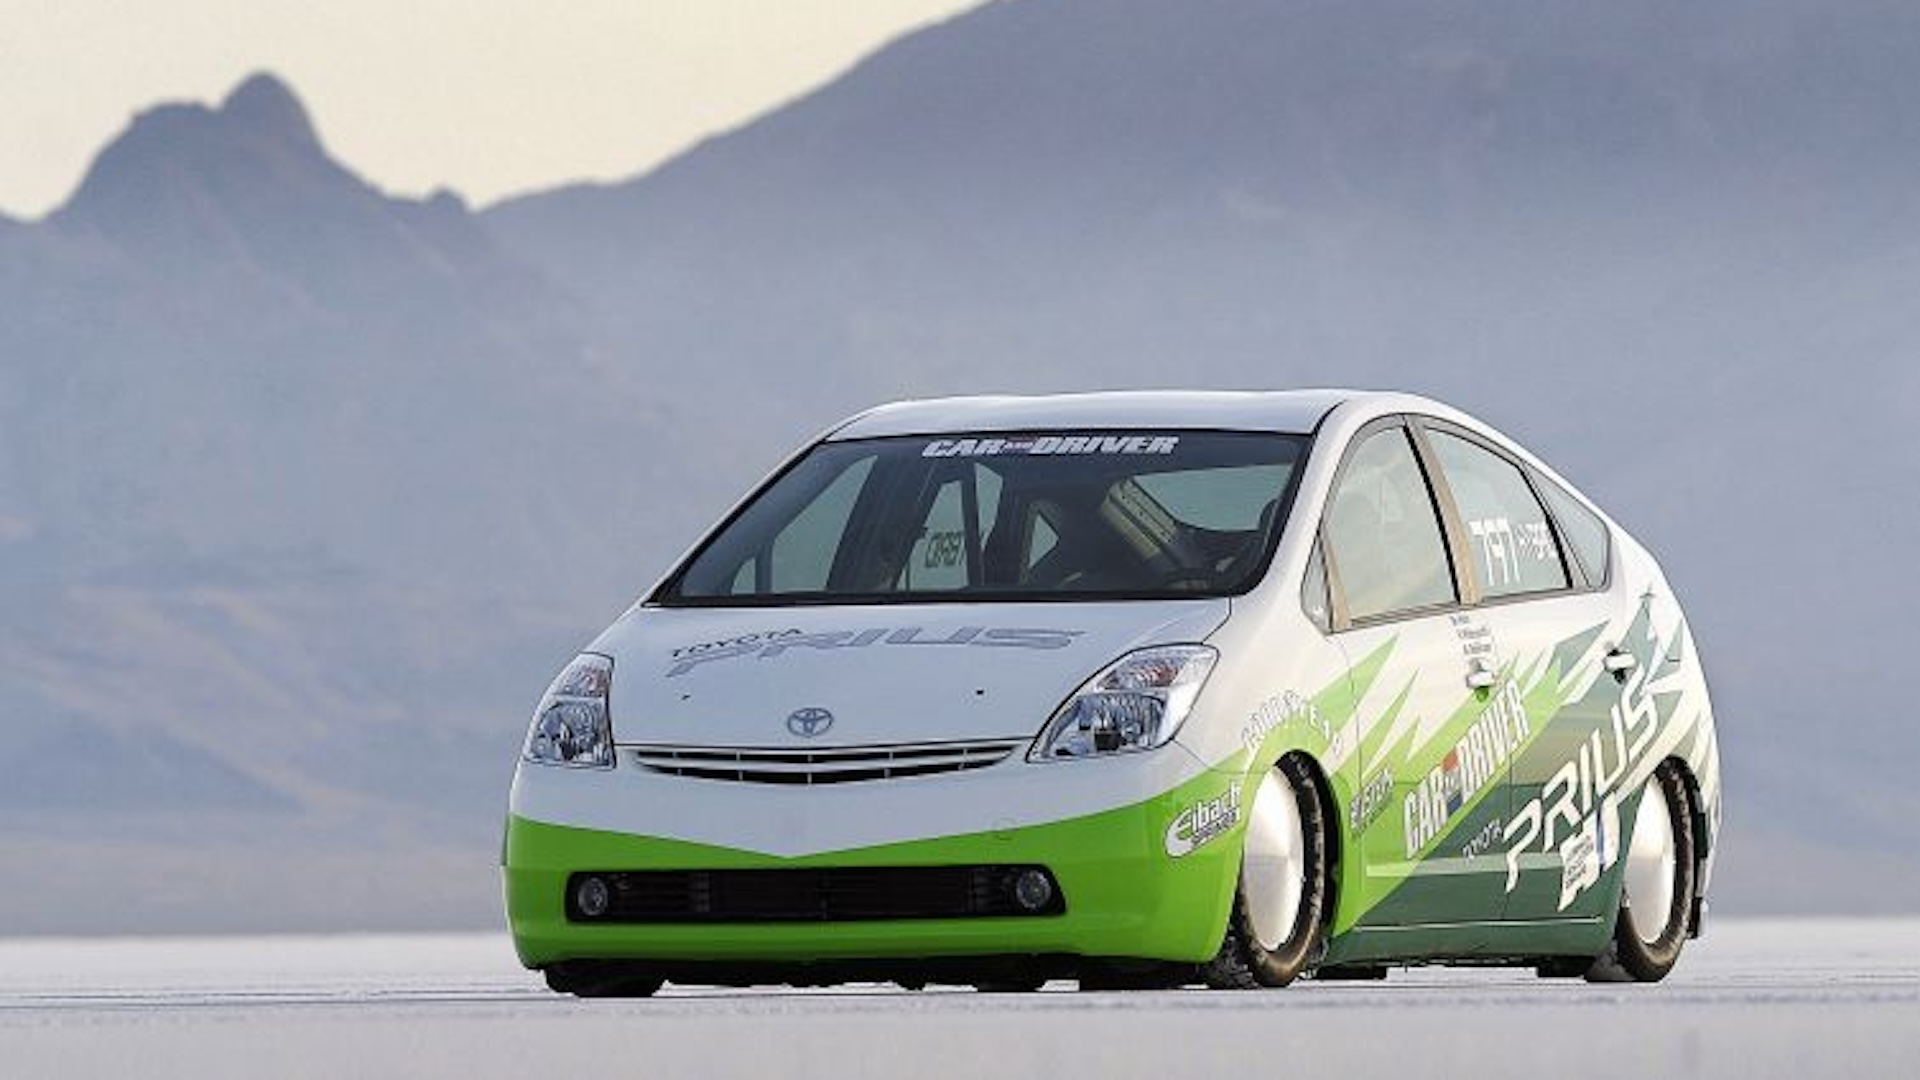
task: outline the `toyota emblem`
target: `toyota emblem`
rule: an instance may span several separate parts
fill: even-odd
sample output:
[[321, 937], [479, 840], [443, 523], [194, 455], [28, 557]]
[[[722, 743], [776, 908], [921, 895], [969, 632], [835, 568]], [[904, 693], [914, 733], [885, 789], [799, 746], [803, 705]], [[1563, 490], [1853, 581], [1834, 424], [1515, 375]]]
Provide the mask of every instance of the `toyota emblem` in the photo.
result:
[[830, 729], [834, 721], [833, 714], [825, 708], [807, 707], [796, 710], [789, 715], [786, 722], [787, 729], [798, 737], [809, 738], [818, 737]]

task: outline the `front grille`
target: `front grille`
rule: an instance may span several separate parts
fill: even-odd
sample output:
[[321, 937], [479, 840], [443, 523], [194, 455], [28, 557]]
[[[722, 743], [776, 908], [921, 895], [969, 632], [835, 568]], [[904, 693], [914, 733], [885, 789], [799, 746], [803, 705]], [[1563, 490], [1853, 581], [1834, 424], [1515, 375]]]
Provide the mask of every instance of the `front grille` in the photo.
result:
[[974, 770], [998, 764], [1025, 745], [1025, 740], [984, 741], [906, 744], [812, 750], [690, 747], [649, 745], [621, 747], [629, 763], [653, 772], [698, 779], [766, 784], [813, 785], [874, 781]]
[[[824, 868], [803, 869], [585, 872], [572, 875], [567, 883], [566, 910], [570, 921], [602, 923], [731, 923], [937, 919], [1058, 915], [1066, 908], [1054, 877], [1041, 866], [936, 866], [926, 867]], [[1014, 885], [1025, 873], [1045, 876], [1045, 902], [1036, 904], [1030, 891], [1024, 905]], [[582, 887], [596, 880], [604, 884], [604, 892], [593, 888], [600, 911], [591, 915], [581, 912]]]

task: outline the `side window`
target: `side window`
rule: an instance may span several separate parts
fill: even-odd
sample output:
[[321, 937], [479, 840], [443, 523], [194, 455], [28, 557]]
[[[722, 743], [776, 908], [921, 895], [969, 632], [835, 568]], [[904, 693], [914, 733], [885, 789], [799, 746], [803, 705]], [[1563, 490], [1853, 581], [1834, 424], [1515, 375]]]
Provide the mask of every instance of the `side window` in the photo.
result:
[[1349, 458], [1327, 512], [1324, 537], [1339, 578], [1349, 617], [1358, 620], [1452, 602], [1456, 597], [1446, 546], [1429, 489], [1404, 429], [1398, 427], [1369, 436]]
[[[835, 478], [779, 531], [772, 542], [768, 561], [771, 587], [776, 592], [818, 591], [825, 588], [849, 518], [875, 460], [869, 456], [854, 463]], [[736, 577], [736, 592], [741, 581]]]
[[1303, 576], [1302, 591], [1302, 609], [1309, 619], [1324, 632], [1332, 629], [1332, 615], [1329, 591], [1322, 546], [1316, 542]]
[[1567, 543], [1585, 571], [1588, 583], [1598, 586], [1605, 582], [1608, 574], [1609, 534], [1604, 522], [1572, 496], [1551, 481], [1540, 476], [1538, 485]]
[[1547, 515], [1518, 466], [1479, 445], [1443, 431], [1429, 431], [1429, 437], [1464, 525], [1485, 595], [1498, 597], [1565, 589], [1570, 579]]

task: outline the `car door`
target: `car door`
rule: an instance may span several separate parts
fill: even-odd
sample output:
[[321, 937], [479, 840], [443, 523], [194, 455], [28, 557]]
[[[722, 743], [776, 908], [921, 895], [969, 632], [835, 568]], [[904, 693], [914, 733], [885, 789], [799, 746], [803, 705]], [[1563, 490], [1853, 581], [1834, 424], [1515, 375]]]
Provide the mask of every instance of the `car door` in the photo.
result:
[[1594, 887], [1617, 873], [1623, 838], [1623, 784], [1645, 709], [1633, 707], [1640, 681], [1620, 660], [1623, 642], [1637, 635], [1635, 605], [1608, 590], [1605, 524], [1549, 480], [1526, 469], [1493, 444], [1449, 425], [1424, 424], [1422, 429], [1468, 536], [1471, 564], [1489, 627], [1506, 654], [1500, 691], [1511, 697], [1528, 733], [1509, 760], [1512, 807], [1497, 844], [1480, 856], [1500, 861], [1508, 895], [1504, 916], [1515, 923], [1605, 917], [1614, 903], [1609, 890]]
[[1346, 655], [1358, 711], [1357, 794], [1350, 804], [1348, 859], [1357, 859], [1357, 898], [1342, 902], [1343, 918], [1360, 931], [1427, 928], [1442, 936], [1381, 935], [1401, 942], [1384, 953], [1471, 952], [1486, 922], [1499, 916], [1504, 897], [1502, 874], [1469, 847], [1507, 813], [1506, 774], [1495, 747], [1510, 739], [1509, 719], [1493, 710], [1492, 675], [1497, 660], [1485, 653], [1487, 635], [1476, 614], [1466, 609], [1456, 567], [1462, 560], [1460, 545], [1446, 530], [1428, 469], [1405, 422], [1393, 419], [1362, 430], [1343, 461], [1322, 520], [1321, 549], [1332, 599], [1334, 638]]

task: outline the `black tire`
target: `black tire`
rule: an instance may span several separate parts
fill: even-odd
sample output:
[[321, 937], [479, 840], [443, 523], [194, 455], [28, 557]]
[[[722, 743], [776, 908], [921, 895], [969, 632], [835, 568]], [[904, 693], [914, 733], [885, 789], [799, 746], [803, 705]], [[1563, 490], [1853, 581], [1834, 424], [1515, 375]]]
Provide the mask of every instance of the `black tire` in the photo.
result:
[[1651, 941], [1643, 940], [1642, 922], [1650, 913], [1633, 911], [1623, 884], [1621, 905], [1617, 908], [1613, 937], [1607, 951], [1594, 960], [1585, 977], [1591, 982], [1659, 982], [1670, 972], [1678, 960], [1688, 936], [1696, 885], [1697, 866], [1691, 794], [1681, 767], [1671, 760], [1663, 762], [1653, 773], [1658, 785], [1649, 790], [1664, 796], [1674, 836], [1674, 878], [1671, 902], [1664, 911], [1651, 914], [1661, 920], [1659, 934]]
[[1091, 963], [1082, 969], [1077, 978], [1080, 991], [1147, 991], [1177, 989], [1195, 980], [1197, 965], [1190, 964], [1150, 961], [1110, 961], [1102, 963]]
[[1026, 976], [976, 982], [972, 984], [976, 992], [1000, 994], [1017, 994], [1037, 992], [1044, 986], [1046, 980], [1037, 976]]
[[1299, 807], [1305, 850], [1303, 894], [1291, 933], [1274, 949], [1263, 948], [1253, 931], [1244, 891], [1237, 888], [1226, 931], [1218, 953], [1200, 969], [1201, 978], [1213, 989], [1251, 989], [1287, 986], [1307, 971], [1324, 955], [1327, 924], [1331, 916], [1328, 826], [1328, 807], [1309, 765], [1303, 760], [1289, 755], [1276, 766]]
[[664, 986], [664, 978], [648, 973], [618, 966], [611, 967], [594, 964], [563, 963], [548, 967], [542, 973], [551, 991], [583, 998], [650, 998]]
[[1593, 969], [1595, 958], [1582, 956], [1564, 957], [1543, 957], [1535, 963], [1535, 972], [1538, 977], [1544, 979], [1575, 979], [1584, 977]]

